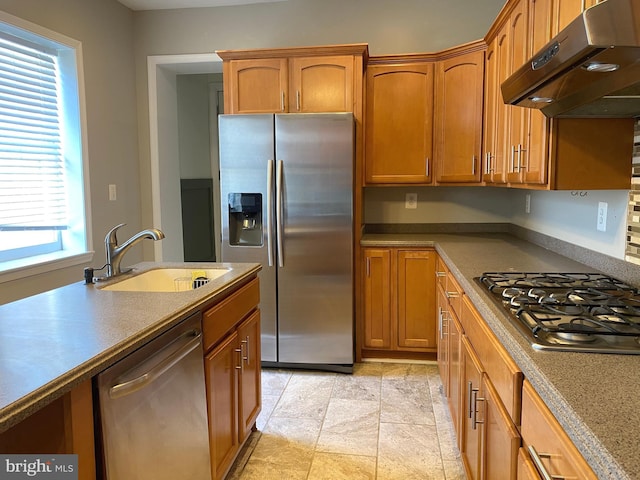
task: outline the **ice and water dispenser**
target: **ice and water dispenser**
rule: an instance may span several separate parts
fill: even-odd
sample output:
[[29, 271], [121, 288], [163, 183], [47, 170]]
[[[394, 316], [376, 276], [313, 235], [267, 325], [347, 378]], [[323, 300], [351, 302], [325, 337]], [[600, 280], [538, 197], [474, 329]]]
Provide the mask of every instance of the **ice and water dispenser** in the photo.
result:
[[263, 242], [262, 194], [258, 193], [229, 193], [228, 197], [229, 219], [229, 241], [230, 245], [243, 246], [262, 246]]

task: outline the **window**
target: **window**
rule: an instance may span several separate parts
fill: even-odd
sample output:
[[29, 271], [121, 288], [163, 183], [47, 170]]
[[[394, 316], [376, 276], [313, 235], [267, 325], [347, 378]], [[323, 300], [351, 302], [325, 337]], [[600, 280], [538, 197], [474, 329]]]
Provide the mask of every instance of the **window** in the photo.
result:
[[81, 43], [0, 12], [0, 282], [25, 275], [90, 261], [90, 249], [88, 216], [88, 175], [84, 129]]

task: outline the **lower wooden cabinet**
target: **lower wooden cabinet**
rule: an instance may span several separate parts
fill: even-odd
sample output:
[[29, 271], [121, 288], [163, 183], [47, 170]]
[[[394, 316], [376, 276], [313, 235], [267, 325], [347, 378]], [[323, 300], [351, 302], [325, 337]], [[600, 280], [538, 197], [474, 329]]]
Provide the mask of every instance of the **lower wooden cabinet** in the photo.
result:
[[520, 470], [531, 471], [529, 460], [533, 463], [539, 475], [531, 478], [577, 478], [583, 480], [594, 480], [598, 478], [588, 465], [569, 437], [529, 382], [525, 380], [523, 387], [522, 402], [522, 420], [521, 429], [524, 451], [522, 455]]
[[449, 407], [466, 475], [469, 480], [515, 480], [517, 476], [517, 457], [521, 442], [517, 426], [519, 421], [522, 375], [504, 349], [490, 331], [445, 264], [439, 258], [437, 262], [438, 296], [438, 366]]
[[483, 478], [487, 480], [492, 479], [517, 479], [517, 456], [521, 441], [520, 434], [503, 405], [499, 395], [489, 377], [485, 374], [483, 385], [484, 411], [484, 417], [482, 426], [484, 431], [484, 452]]
[[467, 338], [462, 338], [462, 370], [461, 380], [463, 392], [463, 400], [461, 420], [461, 454], [466, 473], [469, 480], [477, 480], [481, 479], [482, 457], [482, 447], [483, 419], [485, 415], [484, 406], [483, 369]]
[[436, 252], [431, 249], [372, 248], [364, 248], [363, 253], [364, 271], [363, 288], [363, 309], [364, 313], [362, 349], [364, 355], [371, 354], [375, 356], [375, 352], [396, 352], [435, 353], [437, 348], [436, 329], [435, 266]]
[[[248, 437], [261, 408], [260, 357], [260, 313], [258, 309], [259, 287], [257, 278], [243, 287], [219, 304], [204, 313], [203, 318], [203, 328], [205, 336], [205, 377], [207, 389], [207, 398], [211, 457], [212, 479], [217, 480], [223, 479], [236, 457], [243, 443]], [[212, 331], [221, 330], [216, 336], [212, 336]], [[228, 325], [227, 331], [221, 325]]]
[[517, 456], [521, 441], [518, 430], [506, 410], [500, 397], [467, 337], [462, 335], [461, 397], [462, 401], [460, 421], [460, 448], [464, 466], [469, 480], [494, 479], [515, 480], [517, 476]]

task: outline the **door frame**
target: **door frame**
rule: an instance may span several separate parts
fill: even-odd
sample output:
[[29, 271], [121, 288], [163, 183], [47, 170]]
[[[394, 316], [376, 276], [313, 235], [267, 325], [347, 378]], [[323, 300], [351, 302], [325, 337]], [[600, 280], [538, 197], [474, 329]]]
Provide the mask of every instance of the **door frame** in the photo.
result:
[[[177, 99], [176, 76], [180, 74], [193, 74], [222, 73], [222, 60], [214, 53], [198, 54], [156, 55], [147, 56], [149, 124], [152, 214], [153, 224], [168, 234], [162, 242], [153, 242], [155, 261], [183, 261], [183, 252], [179, 163], [174, 160], [178, 157]], [[214, 188], [219, 179], [213, 174]], [[219, 232], [219, 225], [215, 225], [216, 231]]]

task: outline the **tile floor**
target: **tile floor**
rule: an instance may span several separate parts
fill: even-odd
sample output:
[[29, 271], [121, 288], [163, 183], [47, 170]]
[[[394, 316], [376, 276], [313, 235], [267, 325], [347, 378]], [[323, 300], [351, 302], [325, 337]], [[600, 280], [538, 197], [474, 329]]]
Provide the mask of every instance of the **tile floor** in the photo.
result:
[[263, 410], [257, 422], [258, 431], [253, 433], [228, 476], [228, 480], [374, 480], [411, 480], [415, 479], [460, 480], [465, 478], [459, 454], [455, 444], [453, 429], [436, 364], [378, 363], [356, 364], [353, 375], [321, 372], [273, 370], [265, 369], [262, 374]]

